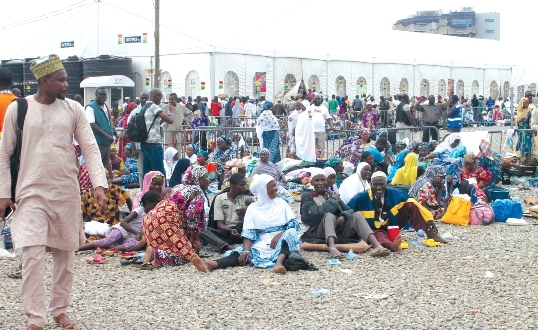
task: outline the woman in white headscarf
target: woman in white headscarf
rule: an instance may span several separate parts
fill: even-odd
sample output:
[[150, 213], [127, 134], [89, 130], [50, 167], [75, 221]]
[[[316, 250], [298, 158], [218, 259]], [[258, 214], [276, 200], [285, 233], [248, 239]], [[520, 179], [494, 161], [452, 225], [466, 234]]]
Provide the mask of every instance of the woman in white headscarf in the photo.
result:
[[352, 175], [345, 179], [342, 183], [339, 189], [340, 193], [340, 197], [343, 202], [347, 204], [352, 198], [363, 191], [367, 191], [370, 187], [369, 181], [371, 176], [371, 168], [369, 164], [365, 162], [361, 162], [357, 167], [356, 172]]
[[257, 201], [248, 206], [245, 216], [241, 235], [243, 239], [243, 245], [226, 253], [224, 258], [214, 261], [204, 262], [210, 270], [244, 265], [251, 263], [258, 268], [272, 268], [272, 272], [285, 274], [286, 270], [283, 265], [290, 252], [299, 250], [300, 239], [297, 233], [300, 229], [300, 225], [296, 220], [293, 212], [286, 202], [277, 197], [277, 184], [273, 177], [262, 173], [254, 179], [250, 187], [251, 192], [257, 197]]
[[242, 114], [243, 113], [243, 109], [241, 105], [241, 102], [239, 98], [236, 98], [235, 100], [235, 104], [232, 109], [232, 117], [234, 125], [235, 126], [240, 126], [240, 124], [241, 120], [239, 118]]
[[[423, 160], [438, 158], [442, 160], [446, 158], [454, 158], [453, 151], [458, 147], [460, 147], [461, 143], [461, 136], [456, 133], [452, 133], [446, 137], [444, 142], [440, 143], [431, 154], [421, 159], [422, 162]], [[464, 146], [462, 149], [463, 154], [465, 154]]]
[[167, 182], [169, 181], [171, 177], [176, 164], [179, 158], [179, 154], [178, 150], [172, 147], [169, 147], [165, 150], [164, 155], [164, 167], [166, 172], [166, 176]]

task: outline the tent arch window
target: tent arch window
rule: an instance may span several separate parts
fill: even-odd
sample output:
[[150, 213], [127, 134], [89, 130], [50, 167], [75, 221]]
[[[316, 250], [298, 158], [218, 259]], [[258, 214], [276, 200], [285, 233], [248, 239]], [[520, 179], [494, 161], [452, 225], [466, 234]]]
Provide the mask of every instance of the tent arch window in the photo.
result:
[[308, 89], [310, 89], [314, 92], [319, 92], [320, 90], [320, 83], [319, 78], [315, 75], [311, 75], [308, 80]]
[[133, 79], [135, 83], [135, 93], [134, 98], [139, 97], [143, 90], [144, 86], [144, 82], [141, 75], [137, 72], [134, 72], [133, 75]]
[[291, 90], [295, 86], [297, 82], [295, 76], [292, 74], [287, 74], [284, 79], [284, 90]]
[[407, 94], [409, 90], [409, 84], [407, 79], [406, 78], [402, 78], [400, 82], [400, 87], [399, 89], [400, 93], [405, 94]]
[[527, 90], [532, 92], [532, 94], [536, 94], [536, 85], [535, 83], [531, 83], [528, 87]]
[[510, 94], [510, 83], [507, 81], [505, 81], [503, 85], [503, 95], [502, 95], [504, 99], [508, 98]]
[[239, 79], [238, 75], [234, 72], [232, 71], [228, 71], [224, 76], [224, 81], [223, 79], [224, 87], [224, 93], [228, 95], [230, 97], [234, 97], [239, 96]]
[[427, 79], [423, 79], [421, 82], [420, 91], [420, 96], [423, 96], [428, 97], [430, 93], [430, 85], [428, 80]]
[[[168, 95], [173, 92], [172, 91], [172, 77], [170, 73], [166, 71], [164, 71], [160, 77], [159, 88], [162, 91], [164, 100], [168, 100]], [[169, 79], [170, 81], [170, 86], [168, 83]]]
[[380, 85], [380, 91], [382, 96], [387, 97], [390, 95], [390, 82], [388, 78], [387, 77], [383, 77], [381, 80]]
[[472, 83], [472, 89], [471, 93], [476, 95], [480, 94], [479, 84], [477, 80], [474, 80]]
[[357, 95], [358, 93], [361, 97], [362, 95], [363, 94], [367, 94], [367, 82], [366, 78], [361, 76], [357, 80]]
[[346, 94], [346, 81], [344, 77], [342, 76], [338, 76], [336, 79], [335, 83], [336, 85], [336, 94], [341, 97], [344, 97]]
[[186, 97], [190, 96], [194, 98], [195, 97], [199, 95], [200, 91], [200, 79], [199, 75], [196, 70], [195, 72], [194, 70], [188, 73], [185, 79], [185, 91]]
[[463, 80], [459, 79], [461, 80], [458, 80], [456, 88], [456, 95], [460, 96], [458, 97], [462, 97], [464, 96], [465, 86]]
[[495, 100], [497, 100], [499, 96], [499, 87], [496, 81], [494, 80], [493, 80], [490, 85], [490, 93], [489, 95]]
[[441, 97], [446, 97], [447, 95], [447, 87], [446, 83], [444, 79], [441, 79], [439, 82], [439, 95], [443, 96]]

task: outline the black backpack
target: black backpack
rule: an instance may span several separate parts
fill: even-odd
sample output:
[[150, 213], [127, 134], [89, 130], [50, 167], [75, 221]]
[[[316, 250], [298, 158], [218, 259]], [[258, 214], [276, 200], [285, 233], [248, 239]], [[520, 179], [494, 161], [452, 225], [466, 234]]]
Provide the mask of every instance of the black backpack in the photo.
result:
[[144, 142], [148, 139], [149, 133], [157, 118], [156, 115], [149, 129], [147, 129], [145, 119], [145, 113], [148, 108], [153, 104], [148, 102], [140, 112], [131, 120], [129, 120], [127, 131], [127, 135], [130, 140], [136, 142]]

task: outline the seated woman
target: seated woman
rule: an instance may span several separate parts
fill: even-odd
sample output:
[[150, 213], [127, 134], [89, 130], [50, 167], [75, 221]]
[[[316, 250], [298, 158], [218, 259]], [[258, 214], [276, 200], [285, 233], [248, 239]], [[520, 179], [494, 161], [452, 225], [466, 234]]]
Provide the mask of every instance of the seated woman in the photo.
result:
[[[110, 228], [109, 232], [106, 234], [106, 238], [93, 241], [79, 247], [79, 251], [83, 251], [98, 248], [106, 248], [114, 246], [119, 251], [132, 251], [139, 250], [143, 245], [139, 244], [142, 239], [142, 223], [145, 215], [157, 205], [161, 200], [161, 195], [154, 191], [148, 191], [142, 198], [140, 206], [133, 210], [129, 216], [128, 216], [119, 223]], [[122, 244], [118, 246], [114, 245]]]
[[120, 173], [120, 177], [119, 177], [110, 181], [112, 184], [124, 186], [130, 184], [139, 184], [139, 178], [137, 158], [132, 156], [132, 144], [128, 143], [124, 149], [124, 155], [126, 159], [124, 170]]
[[395, 143], [395, 151], [396, 155], [400, 153], [401, 151], [406, 149], [407, 148], [407, 144], [402, 140], [400, 140]]
[[338, 151], [339, 156], [343, 159], [351, 163], [355, 166], [361, 161], [361, 157], [366, 147], [371, 146], [370, 132], [368, 129], [364, 128], [359, 132], [359, 136], [353, 136], [349, 137], [344, 140], [343, 145]]
[[287, 183], [285, 176], [275, 164], [269, 161], [270, 157], [270, 152], [268, 148], [264, 148], [260, 150], [260, 160], [258, 164], [253, 168], [251, 175], [252, 178], [254, 175], [265, 174], [270, 175], [277, 182]]
[[340, 187], [341, 183], [347, 178], [347, 175], [342, 171], [344, 171], [344, 167], [343, 162], [341, 158], [337, 156], [332, 156], [334, 157], [329, 158], [325, 164], [324, 167], [325, 168], [331, 167], [330, 168], [334, 169], [335, 173], [335, 181], [336, 187]]
[[[430, 151], [430, 143], [426, 142], [422, 142], [418, 147], [418, 151], [419, 159], [422, 159], [429, 155]], [[419, 167], [425, 169], [427, 168], [430, 161], [429, 159], [423, 161], [419, 161], [418, 164]]]
[[183, 158], [187, 158], [190, 160], [191, 164], [195, 164], [197, 161], [197, 154], [199, 150], [198, 146], [195, 144], [188, 144], [185, 148], [185, 157]]
[[222, 189], [229, 187], [229, 182], [230, 178], [233, 174], [238, 173], [243, 175], [246, 176], [246, 166], [244, 162], [240, 159], [234, 159], [232, 160], [227, 162], [225, 167], [224, 174], [224, 178], [222, 184]]
[[160, 203], [143, 218], [143, 231], [147, 241], [146, 259], [141, 269], [151, 269], [155, 266], [177, 266], [192, 262], [199, 271], [208, 272], [207, 268], [197, 254], [201, 248], [198, 234], [206, 229], [204, 202], [204, 191], [208, 188], [209, 182], [206, 169], [198, 165], [192, 165], [185, 173], [183, 177], [183, 184], [174, 187]]
[[118, 177], [123, 170], [124, 172], [124, 162], [122, 158], [118, 156], [118, 151], [116, 146], [112, 145], [110, 148], [110, 164], [112, 171], [112, 173], [114, 177]]
[[173, 187], [181, 183], [181, 179], [185, 171], [190, 167], [191, 163], [190, 159], [186, 158], [182, 158], [177, 161], [174, 169], [171, 176], [169, 184], [169, 187]]
[[444, 180], [447, 174], [443, 166], [434, 165], [427, 168], [425, 172], [413, 185], [409, 191], [409, 196], [416, 199], [418, 203], [419, 203], [431, 212], [435, 220], [440, 219], [444, 213], [445, 199], [448, 197]]
[[206, 267], [211, 270], [236, 266], [244, 266], [250, 262], [257, 268], [271, 268], [274, 273], [286, 274], [284, 262], [292, 251], [299, 251], [300, 241], [297, 233], [300, 229], [300, 224], [296, 221], [294, 213], [289, 205], [277, 197], [277, 183], [271, 175], [261, 174], [255, 178], [250, 187], [251, 191], [259, 198], [247, 208], [243, 225], [243, 230], [241, 234], [243, 238], [243, 245], [226, 253], [224, 258], [213, 261], [205, 262]]
[[361, 192], [368, 190], [370, 187], [369, 181], [371, 176], [371, 166], [366, 162], [361, 162], [357, 167], [356, 172], [345, 180], [340, 187], [340, 197], [343, 202], [347, 204], [354, 196]]
[[388, 171], [388, 169], [390, 158], [388, 154], [388, 145], [386, 139], [380, 139], [375, 142], [375, 146], [368, 146], [365, 150], [365, 152], [370, 152], [373, 156], [375, 165], [380, 168], [386, 174]]
[[425, 170], [417, 166], [418, 160], [418, 155], [413, 152], [409, 152], [406, 156], [404, 160], [404, 165], [395, 173], [394, 177], [391, 182], [391, 185], [395, 186], [400, 185], [410, 186], [414, 184], [417, 178], [423, 174]]
[[144, 176], [143, 181], [143, 185], [141, 191], [136, 196], [133, 204], [135, 208], [139, 206], [140, 201], [144, 194], [149, 191], [154, 191], [161, 194], [163, 190], [164, 180], [164, 176], [161, 172], [157, 171], [150, 171]]
[[464, 160], [464, 165], [462, 169], [461, 176], [461, 181], [473, 178], [476, 179], [477, 197], [484, 199], [485, 195], [483, 191], [485, 189], [489, 186], [491, 179], [491, 173], [483, 168], [478, 166], [477, 161], [476, 155], [472, 152], [467, 152], [463, 158]]
[[364, 151], [362, 155], [361, 156], [360, 161], [369, 164], [371, 169], [372, 169], [372, 173], [376, 171], [382, 171], [381, 167], [379, 167], [376, 163], [375, 165], [374, 156], [368, 151]]
[[199, 150], [197, 154], [197, 161], [196, 163], [197, 165], [205, 167], [208, 172], [208, 178], [212, 181], [217, 180], [218, 178], [217, 168], [215, 164], [211, 162], [208, 161], [208, 155], [207, 151], [203, 150]]
[[395, 159], [395, 163], [390, 166], [388, 172], [387, 181], [390, 183], [393, 179], [398, 170], [402, 168], [403, 167], [405, 162], [405, 158], [410, 152], [407, 148], [403, 148], [402, 150], [398, 152], [396, 157]]
[[179, 154], [178, 150], [172, 147], [167, 147], [164, 153], [164, 160], [163, 160], [165, 171], [165, 175], [167, 182], [169, 182], [172, 175], [172, 173], [179, 158]]
[[209, 156], [208, 160], [214, 164], [215, 164], [219, 176], [223, 174], [224, 170], [225, 163], [230, 160], [234, 159], [236, 155], [235, 155], [234, 151], [231, 147], [232, 142], [230, 138], [222, 134], [217, 140], [217, 147]]
[[434, 151], [427, 156], [420, 159], [421, 161], [438, 158], [442, 160], [449, 158], [453, 158], [453, 151], [461, 145], [461, 139], [460, 135], [456, 133], [453, 133], [445, 137], [445, 141], [440, 144], [436, 147]]
[[517, 163], [518, 157], [514, 154], [510, 153], [506, 153], [502, 160], [502, 169], [501, 167], [502, 183], [504, 185], [509, 185], [511, 184], [511, 180], [512, 174], [510, 170], [511, 165]]
[[335, 170], [331, 167], [326, 167], [324, 169], [326, 185], [325, 188], [326, 191], [331, 193], [332, 194], [339, 194], [339, 190], [336, 184], [335, 185], [336, 179], [336, 174]]
[[[113, 226], [121, 222], [123, 218], [119, 207], [127, 204], [129, 211], [132, 211], [133, 205], [130, 194], [119, 187], [110, 183], [110, 173], [107, 172], [107, 177], [109, 181], [109, 186], [105, 193], [106, 199], [106, 210], [102, 212], [93, 198], [94, 188], [85, 189], [81, 194], [81, 203], [82, 215], [85, 221], [96, 221], [102, 223], [106, 223]], [[91, 241], [97, 239], [97, 236], [89, 236], [86, 240]]]
[[384, 139], [387, 140], [388, 150], [389, 155], [391, 163], [392, 162], [394, 162], [396, 156], [393, 151], [392, 145], [389, 140], [389, 137], [387, 128], [381, 128], [376, 131], [376, 140], [380, 139]]
[[479, 152], [477, 156], [478, 157], [477, 162], [478, 167], [482, 167], [485, 170], [491, 172], [491, 180], [490, 184], [494, 185], [502, 180], [502, 166], [501, 162], [494, 157], [492, 153], [489, 141], [482, 139], [479, 148]]

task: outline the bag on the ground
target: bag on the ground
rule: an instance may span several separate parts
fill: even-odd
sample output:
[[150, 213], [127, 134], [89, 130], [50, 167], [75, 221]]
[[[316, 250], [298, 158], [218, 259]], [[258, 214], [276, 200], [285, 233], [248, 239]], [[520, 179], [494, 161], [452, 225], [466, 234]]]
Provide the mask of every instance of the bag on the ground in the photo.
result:
[[304, 259], [301, 254], [297, 251], [292, 251], [284, 263], [284, 266], [287, 271], [294, 271], [305, 270], [316, 271], [319, 269], [311, 263]]
[[483, 201], [479, 201], [471, 207], [470, 214], [470, 225], [487, 225], [493, 223], [495, 220], [494, 212], [491, 206], [487, 203]]
[[501, 222], [505, 222], [509, 218], [514, 218], [518, 219], [523, 217], [523, 211], [522, 204], [518, 201], [507, 199], [501, 200], [495, 200], [492, 206], [494, 213], [496, 221]]
[[463, 226], [468, 226], [470, 221], [471, 201], [461, 196], [453, 195], [445, 213], [442, 218], [443, 223], [458, 225]]
[[145, 113], [147, 109], [151, 106], [151, 103], [146, 103], [143, 109], [131, 120], [129, 120], [127, 131], [127, 135], [130, 140], [136, 142], [145, 142], [149, 136], [149, 132], [154, 124], [157, 117], [156, 115], [149, 129], [147, 128], [145, 120]]

